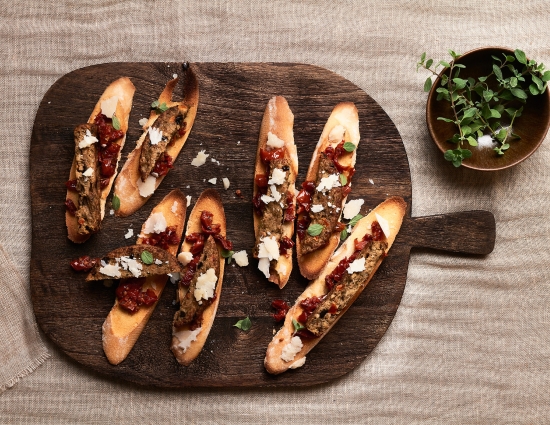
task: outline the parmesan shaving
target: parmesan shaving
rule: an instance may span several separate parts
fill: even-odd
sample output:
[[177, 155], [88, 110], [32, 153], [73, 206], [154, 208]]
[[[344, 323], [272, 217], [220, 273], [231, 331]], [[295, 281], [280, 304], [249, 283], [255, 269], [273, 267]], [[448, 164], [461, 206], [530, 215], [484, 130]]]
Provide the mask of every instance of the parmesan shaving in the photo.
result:
[[140, 196], [145, 198], [150, 196], [154, 193], [156, 184], [156, 177], [149, 175], [144, 183], [141, 179], [142, 178], [138, 178], [136, 184], [138, 188]]
[[222, 178], [224, 189], [226, 189], [226, 190], [230, 187], [230, 183], [229, 179], [224, 177], [225, 178]]
[[114, 96], [101, 102], [101, 113], [104, 115], [108, 118], [112, 118], [113, 114], [115, 114], [118, 101], [118, 96]]
[[172, 333], [176, 337], [179, 342], [177, 346], [178, 348], [182, 349], [184, 354], [192, 342], [197, 340], [197, 336], [202, 331], [202, 326], [192, 331], [190, 330], [184, 330], [177, 332]]
[[263, 272], [266, 278], [268, 278], [270, 277], [270, 273], [269, 269], [270, 265], [270, 262], [268, 258], [261, 258], [260, 260], [259, 258], [258, 269]]
[[336, 125], [330, 132], [328, 138], [329, 141], [339, 143], [344, 140], [346, 130], [344, 126], [340, 125]]
[[79, 148], [82, 149], [88, 147], [94, 143], [98, 142], [97, 138], [91, 135], [91, 133], [89, 129], [87, 129], [84, 137], [82, 141], [79, 142]]
[[198, 167], [204, 164], [205, 164], [206, 160], [209, 155], [210, 154], [205, 154], [205, 150], [200, 150], [202, 151], [199, 151], [196, 157], [192, 160], [191, 165]]
[[390, 227], [389, 223], [385, 218], [381, 216], [377, 213], [375, 213], [375, 216], [380, 226], [386, 237], [387, 238], [391, 237], [390, 236]]
[[326, 177], [321, 178], [321, 180], [316, 190], [320, 192], [324, 192], [333, 188], [341, 186], [339, 179], [339, 175], [337, 174], [333, 174]]
[[311, 206], [311, 210], [313, 213], [317, 213], [323, 211], [324, 209], [325, 208], [321, 205], [316, 204]]
[[206, 300], [213, 297], [214, 293], [215, 286], [218, 279], [213, 268], [209, 268], [204, 274], [200, 274], [197, 279], [194, 294], [196, 301], [200, 303], [202, 299]]
[[167, 222], [162, 212], [158, 212], [150, 215], [150, 216], [145, 223], [143, 230], [145, 234], [157, 233], [157, 234], [161, 233], [165, 231], [167, 226]]
[[193, 258], [193, 256], [191, 252], [180, 252], [177, 257], [178, 261], [184, 266], [186, 266]]
[[104, 266], [100, 267], [99, 272], [107, 276], [113, 277], [115, 278], [119, 278], [121, 277], [121, 273], [118, 264], [107, 264]]
[[268, 132], [266, 145], [269, 147], [276, 148], [280, 148], [284, 146], [285, 144], [284, 140], [281, 139], [273, 133], [272, 132]]
[[292, 361], [296, 355], [300, 352], [303, 347], [303, 344], [301, 340], [298, 336], [294, 336], [289, 343], [284, 346], [280, 357], [283, 361], [288, 362]]
[[149, 127], [148, 132], [150, 140], [151, 145], [157, 145], [161, 140], [162, 142], [162, 132], [159, 128]]
[[364, 203], [364, 199], [355, 199], [357, 200], [352, 200], [346, 203], [346, 204], [343, 211], [343, 215], [344, 219], [346, 219], [350, 220], [359, 214], [361, 208]]
[[246, 251], [247, 250], [240, 250], [242, 251], [235, 252], [232, 257], [235, 261], [238, 266], [243, 267], [248, 266], [249, 264], [248, 255]]
[[273, 184], [277, 185], [281, 185], [285, 182], [286, 172], [280, 169], [276, 168], [275, 168], [268, 182], [268, 184], [273, 185]]
[[365, 270], [365, 259], [366, 258], [362, 257], [360, 258], [355, 260], [351, 263], [349, 265], [347, 269], [348, 274], [352, 274], [357, 272], [361, 272]]
[[214, 185], [216, 184], [217, 180], [217, 178], [211, 178], [213, 179], [209, 179], [208, 182]]

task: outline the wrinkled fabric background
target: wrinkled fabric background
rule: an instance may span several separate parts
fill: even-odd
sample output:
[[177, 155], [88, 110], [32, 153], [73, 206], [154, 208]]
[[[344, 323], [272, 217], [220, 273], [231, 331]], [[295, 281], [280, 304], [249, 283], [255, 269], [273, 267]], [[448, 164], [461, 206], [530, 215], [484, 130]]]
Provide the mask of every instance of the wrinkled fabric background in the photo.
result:
[[[550, 64], [550, 20], [545, 2], [529, 0], [520, 2], [436, 1], [281, 1], [261, 2], [130, 1], [126, 2], [49, 0], [18, 2], [0, 0], [0, 246], [0, 386], [12, 386], [0, 395], [0, 422], [25, 424], [124, 423], [209, 423], [454, 424], [521, 424], [550, 422], [550, 346], [547, 329], [549, 324], [550, 226], [547, 221], [550, 147], [547, 139], [533, 156], [513, 169], [489, 174], [451, 167], [430, 141], [425, 122], [426, 94], [421, 91], [426, 74], [414, 72], [417, 59], [424, 50], [434, 59], [448, 59], [447, 48], [461, 53], [480, 46], [497, 45], [523, 49], [529, 57]], [[487, 257], [460, 256], [416, 250], [411, 258], [405, 292], [395, 319], [382, 341], [365, 361], [350, 374], [331, 383], [307, 389], [275, 389], [172, 391], [144, 389], [97, 375], [78, 366], [41, 335], [51, 356], [49, 360], [34, 325], [28, 290], [30, 248], [29, 147], [32, 125], [40, 101], [50, 86], [65, 73], [87, 65], [117, 61], [250, 61], [301, 62], [327, 67], [361, 87], [383, 107], [398, 128], [407, 151], [412, 175], [413, 216], [477, 209], [493, 211], [497, 221], [496, 250]]]

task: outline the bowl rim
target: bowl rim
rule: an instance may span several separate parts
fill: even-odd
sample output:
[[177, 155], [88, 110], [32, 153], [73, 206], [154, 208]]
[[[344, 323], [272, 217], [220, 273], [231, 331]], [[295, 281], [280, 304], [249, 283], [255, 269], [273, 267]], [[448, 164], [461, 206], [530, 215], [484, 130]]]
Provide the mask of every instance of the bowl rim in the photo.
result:
[[[439, 73], [437, 77], [434, 81], [428, 95], [426, 105], [426, 121], [430, 136], [437, 147], [443, 154], [446, 151], [439, 143], [436, 139], [433, 125], [430, 119], [430, 111], [432, 104], [436, 101], [435, 91], [439, 85], [443, 73], [447, 71], [449, 67], [444, 67]], [[497, 171], [512, 167], [520, 163], [530, 157], [535, 152], [536, 152], [546, 137], [547, 134], [550, 127], [550, 113], [546, 119], [546, 128], [543, 135], [536, 143], [533, 149], [529, 153], [513, 162], [499, 167], [493, 167], [489, 168], [465, 163], [463, 162], [461, 166], [463, 167], [480, 171]], [[486, 50], [499, 50], [503, 52], [514, 54], [514, 50], [506, 47], [498, 46], [486, 46], [470, 50], [460, 55], [459, 60], [469, 55], [482, 52]], [[548, 103], [550, 103], [550, 94], [549, 85], [546, 89], [545, 94]]]

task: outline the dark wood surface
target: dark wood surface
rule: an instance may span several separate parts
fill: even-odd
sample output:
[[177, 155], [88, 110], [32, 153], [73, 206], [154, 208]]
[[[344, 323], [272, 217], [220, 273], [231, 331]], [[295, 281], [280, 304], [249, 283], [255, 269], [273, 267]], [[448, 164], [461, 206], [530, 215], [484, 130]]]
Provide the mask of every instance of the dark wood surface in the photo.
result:
[[[123, 158], [130, 152], [141, 133], [139, 119], [148, 115], [150, 105], [174, 73], [182, 74], [182, 65], [177, 63], [110, 63], [79, 69], [60, 78], [45, 95], [38, 110], [32, 134], [30, 158], [32, 213], [31, 293], [36, 318], [44, 333], [69, 356], [81, 364], [101, 373], [142, 385], [174, 388], [203, 387], [302, 386], [326, 382], [349, 372], [364, 360], [384, 335], [398, 308], [405, 285], [411, 246], [418, 246], [477, 254], [489, 254], [494, 244], [495, 230], [493, 214], [485, 212], [459, 213], [461, 217], [441, 216], [411, 219], [411, 182], [407, 157], [400, 135], [388, 116], [365, 92], [347, 80], [323, 68], [299, 64], [193, 63], [199, 79], [200, 95], [197, 118], [188, 140], [170, 173], [149, 202], [131, 217], [119, 218], [106, 214], [102, 231], [83, 245], [72, 244], [67, 238], [64, 217], [65, 182], [68, 177], [74, 150], [72, 132], [76, 125], [86, 121], [98, 98], [109, 83], [120, 76], [129, 76], [137, 88]], [[115, 289], [84, 281], [85, 275], [72, 272], [69, 260], [84, 254], [100, 256], [118, 247], [134, 243], [134, 238], [127, 240], [123, 236], [130, 227], [137, 233], [153, 207], [172, 189], [179, 188], [195, 200], [206, 187], [213, 187], [206, 181], [214, 176], [226, 210], [228, 235], [237, 250], [246, 249], [250, 255], [254, 243], [251, 202], [255, 151], [263, 112], [269, 98], [275, 95], [285, 95], [295, 116], [294, 133], [299, 155], [299, 182], [303, 180], [314, 148], [332, 108], [340, 101], [353, 101], [359, 110], [361, 139], [351, 199], [364, 198], [363, 214], [389, 196], [402, 196], [409, 205], [402, 230], [388, 256], [364, 292], [334, 328], [308, 356], [304, 367], [274, 377], [266, 373], [263, 364], [266, 348], [277, 326], [272, 317], [271, 300], [279, 298], [292, 303], [307, 285], [296, 264], [287, 286], [282, 290], [266, 281], [253, 258], [249, 267], [227, 266], [217, 317], [205, 347], [197, 359], [187, 368], [178, 364], [169, 349], [176, 287], [168, 284], [150, 320], [127, 359], [115, 367], [108, 363], [102, 349], [101, 327], [114, 302]], [[198, 168], [189, 165], [201, 148], [210, 154], [206, 164]], [[232, 326], [247, 315], [254, 325], [247, 334]], [[221, 177], [230, 178], [231, 186], [226, 192], [221, 185]], [[465, 239], [457, 224], [470, 229]], [[239, 188], [245, 196], [241, 199], [234, 195]], [[211, 161], [211, 157], [221, 162], [220, 166]]]

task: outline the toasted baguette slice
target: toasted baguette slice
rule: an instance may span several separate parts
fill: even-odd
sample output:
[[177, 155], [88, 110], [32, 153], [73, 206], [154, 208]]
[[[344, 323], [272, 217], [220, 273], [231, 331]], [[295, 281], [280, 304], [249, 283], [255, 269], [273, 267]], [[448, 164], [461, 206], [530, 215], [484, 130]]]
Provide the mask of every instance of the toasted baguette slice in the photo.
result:
[[[144, 132], [137, 142], [135, 148], [129, 155], [115, 183], [114, 192], [120, 200], [120, 208], [115, 211], [115, 215], [124, 217], [132, 214], [144, 205], [161, 183], [165, 176], [160, 176], [154, 180], [154, 190], [146, 196], [140, 196], [141, 177], [139, 165], [142, 145], [150, 128], [160, 115], [152, 109], [148, 122], [143, 126]], [[166, 153], [171, 156], [174, 162], [184, 145], [192, 128], [197, 112], [199, 92], [197, 77], [190, 67], [185, 74], [185, 97], [183, 101], [179, 102], [172, 101], [173, 92], [178, 82], [178, 78], [169, 81], [158, 99], [159, 105], [165, 103], [168, 108], [178, 106], [182, 111], [187, 110], [185, 121], [186, 132], [167, 147]], [[155, 177], [150, 176], [146, 181]]]
[[[109, 362], [115, 366], [125, 359], [138, 339], [157, 303], [150, 306], [143, 306], [135, 314], [130, 314], [119, 306], [118, 299], [115, 303], [103, 325], [103, 348]], [[175, 226], [175, 232], [181, 241], [185, 221], [187, 204], [186, 197], [178, 190], [173, 190], [152, 210], [151, 215], [161, 212], [166, 219], [167, 227]], [[168, 279], [166, 275], [156, 275], [147, 277], [142, 290], [152, 289], [159, 300]], [[144, 238], [150, 235], [144, 233], [145, 223], [137, 240], [137, 244], [142, 244]], [[168, 252], [172, 256], [176, 255], [178, 249], [178, 245], [169, 245]]]
[[[290, 164], [287, 176], [288, 186], [287, 191], [293, 194], [292, 205], [296, 206], [296, 194], [295, 183], [298, 170], [298, 157], [293, 135], [293, 125], [294, 117], [285, 98], [277, 96], [270, 99], [265, 110], [261, 126], [257, 151], [254, 176], [266, 173], [266, 168], [261, 159], [260, 150], [267, 148], [268, 134], [271, 133], [284, 142], [285, 154], [285, 159], [289, 160]], [[288, 248], [286, 255], [280, 255], [274, 267], [270, 266], [268, 280], [283, 288], [288, 281], [292, 270], [292, 260], [293, 248]], [[294, 220], [282, 223], [282, 232], [280, 237], [285, 236], [292, 241], [294, 232]], [[267, 236], [260, 228], [262, 219], [254, 211], [253, 215], [255, 239]], [[259, 192], [258, 186], [254, 183], [254, 197]], [[285, 202], [286, 193], [281, 193], [281, 201]], [[270, 188], [267, 195], [272, 195]], [[274, 187], [280, 189], [280, 185]], [[254, 252], [258, 249], [256, 245]]]
[[355, 252], [355, 240], [363, 238], [366, 233], [370, 233], [372, 223], [378, 220], [377, 215], [386, 220], [389, 227], [389, 236], [386, 235], [387, 246], [386, 253], [390, 249], [401, 226], [406, 210], [406, 204], [401, 197], [394, 197], [386, 200], [358, 222], [350, 236], [334, 254], [317, 279], [310, 283], [306, 289], [298, 298], [295, 304], [287, 313], [284, 324], [274, 337], [268, 347], [264, 363], [266, 370], [272, 374], [278, 374], [284, 372], [290, 368], [300, 367], [305, 361], [305, 356], [324, 336], [347, 310], [367, 285], [385, 256], [380, 257], [371, 273], [354, 296], [340, 312], [330, 327], [318, 337], [301, 340], [302, 347], [291, 361], [284, 361], [281, 357], [284, 348], [291, 342], [294, 332], [293, 319], [297, 320], [303, 310], [299, 304], [304, 299], [315, 296], [320, 297], [327, 293], [325, 282], [325, 277], [333, 271], [344, 257], [349, 257]]
[[[125, 141], [128, 128], [129, 117], [132, 106], [133, 96], [136, 89], [128, 77], [122, 77], [110, 84], [101, 96], [93, 110], [88, 120], [89, 125], [93, 123], [97, 115], [101, 113], [101, 103], [114, 97], [118, 98], [115, 114], [120, 123], [120, 130], [124, 131], [124, 136], [116, 143], [120, 145], [117, 161], [117, 167], [115, 167], [115, 174], [110, 178], [107, 186], [101, 190], [101, 197], [100, 201], [101, 213], [101, 219], [103, 219], [105, 212], [105, 203], [116, 176], [116, 172]], [[82, 243], [89, 239], [91, 234], [82, 235], [78, 233], [78, 225], [76, 217], [67, 211], [66, 214], [66, 224], [68, 231], [68, 238], [75, 243]], [[75, 205], [78, 206], [79, 198], [78, 193], [68, 190], [66, 199], [72, 200]], [[76, 161], [73, 159], [69, 180], [76, 180]]]
[[[216, 285], [214, 301], [204, 311], [202, 317], [202, 326], [193, 331], [187, 326], [177, 328], [173, 326], [171, 349], [177, 361], [184, 366], [188, 366], [200, 353], [206, 341], [215, 318], [221, 294], [224, 272], [225, 259], [221, 255], [221, 247], [216, 244], [218, 250], [219, 262], [219, 274]], [[201, 195], [197, 201], [190, 215], [185, 234], [186, 236], [195, 233], [201, 233], [201, 222], [200, 218], [203, 211], [208, 211], [213, 214], [213, 224], [220, 224], [220, 234], [225, 237], [226, 235], [226, 221], [224, 209], [219, 194], [213, 189], [207, 189]], [[190, 252], [192, 244], [185, 240], [181, 248], [181, 252]], [[185, 293], [184, 288], [180, 286], [179, 291], [184, 297]], [[182, 336], [186, 338], [187, 344], [181, 340]]]
[[[134, 277], [147, 277], [157, 275], [167, 275], [171, 273], [181, 273], [181, 266], [176, 257], [163, 249], [156, 246], [142, 245], [133, 245], [116, 249], [105, 255], [102, 259], [108, 265], [121, 264], [116, 260], [122, 257], [129, 257], [135, 260], [137, 264], [141, 268], [139, 271], [139, 276], [134, 276], [130, 267], [126, 269], [119, 267], [117, 279], [124, 279]], [[101, 272], [102, 268], [102, 264], [96, 264], [85, 279], [88, 281], [111, 279], [115, 276], [106, 275]], [[145, 250], [152, 255], [153, 262], [149, 264], [143, 262], [142, 254]]]
[[[306, 181], [316, 181], [318, 172], [320, 155], [329, 145], [336, 146], [341, 142], [341, 137], [336, 138], [333, 132], [337, 127], [342, 126], [345, 128], [344, 141], [353, 143], [357, 148], [360, 138], [358, 113], [354, 104], [350, 102], [346, 102], [336, 105], [326, 123], [316, 147], [306, 176]], [[327, 263], [339, 243], [340, 237], [339, 232], [333, 232], [328, 242], [325, 246], [304, 255], [302, 253], [302, 245], [299, 237], [296, 238], [296, 247], [298, 264], [302, 275], [311, 280], [316, 278]], [[349, 155], [345, 155], [340, 162], [343, 166], [349, 166], [354, 167], [356, 160], [356, 149]], [[346, 195], [342, 200], [342, 204], [337, 206], [340, 210], [335, 209], [334, 213], [339, 215], [339, 220], [347, 197]]]

